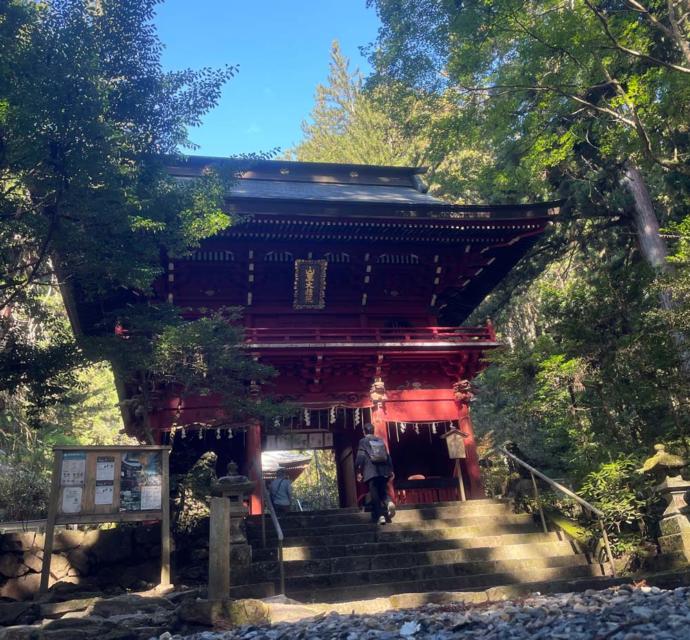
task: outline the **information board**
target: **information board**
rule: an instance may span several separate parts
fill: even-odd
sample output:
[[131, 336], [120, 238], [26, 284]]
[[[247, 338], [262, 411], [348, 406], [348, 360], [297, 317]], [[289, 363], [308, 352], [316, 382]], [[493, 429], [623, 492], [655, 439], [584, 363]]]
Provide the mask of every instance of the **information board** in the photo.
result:
[[[135, 449], [106, 449], [100, 447], [75, 450], [56, 450], [56, 455], [62, 454], [60, 463], [57, 514], [56, 524], [74, 523], [74, 515], [84, 516], [91, 523], [94, 516], [127, 512], [160, 511], [162, 507], [162, 493], [164, 473], [164, 451], [159, 448], [144, 447]], [[140, 519], [151, 519], [149, 514]]]
[[170, 572], [169, 461], [170, 446], [98, 446], [93, 447], [55, 447], [51, 490], [46, 528], [41, 585], [41, 591], [47, 590], [49, 579], [54, 527], [63, 524], [91, 524], [114, 522], [161, 521], [161, 584], [169, 584]]

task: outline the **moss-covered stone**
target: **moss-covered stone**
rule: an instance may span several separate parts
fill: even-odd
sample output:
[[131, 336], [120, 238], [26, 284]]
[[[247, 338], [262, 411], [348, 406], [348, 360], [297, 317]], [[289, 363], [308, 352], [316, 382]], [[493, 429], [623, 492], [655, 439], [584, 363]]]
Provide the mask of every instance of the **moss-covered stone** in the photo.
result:
[[266, 624], [270, 622], [270, 611], [267, 604], [259, 600], [250, 599], [230, 600], [202, 600], [198, 599], [184, 601], [178, 611], [179, 620], [184, 623], [212, 627], [220, 625], [225, 626], [234, 626]]

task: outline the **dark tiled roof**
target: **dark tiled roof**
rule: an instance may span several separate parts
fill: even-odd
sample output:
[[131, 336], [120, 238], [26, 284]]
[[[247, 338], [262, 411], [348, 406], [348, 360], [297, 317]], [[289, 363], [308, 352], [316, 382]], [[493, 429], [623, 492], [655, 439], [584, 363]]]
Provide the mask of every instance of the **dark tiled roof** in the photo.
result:
[[230, 197], [293, 200], [349, 202], [390, 203], [397, 204], [444, 204], [441, 200], [410, 187], [373, 185], [265, 180], [239, 180], [232, 188]]

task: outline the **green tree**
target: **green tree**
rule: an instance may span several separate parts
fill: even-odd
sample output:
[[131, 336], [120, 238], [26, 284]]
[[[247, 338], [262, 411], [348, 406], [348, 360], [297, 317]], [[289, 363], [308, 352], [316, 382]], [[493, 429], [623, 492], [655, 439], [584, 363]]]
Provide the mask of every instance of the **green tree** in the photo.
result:
[[[558, 439], [574, 459], [588, 447], [577, 446], [567, 434], [575, 427], [580, 435], [593, 430], [588, 442], [602, 454], [606, 447], [646, 446], [655, 435], [683, 435], [685, 417], [677, 411], [688, 396], [687, 375], [680, 375], [676, 364], [688, 361], [683, 318], [683, 274], [654, 279], [654, 272], [668, 272], [667, 249], [658, 224], [682, 225], [688, 201], [688, 136], [690, 78], [687, 54], [688, 21], [678, 3], [602, 2], [589, 1], [524, 3], [517, 0], [454, 2], [431, 0], [419, 2], [375, 1], [384, 28], [370, 52], [377, 71], [372, 84], [403, 83], [413, 93], [442, 96], [454, 102], [455, 119], [464, 137], [487, 149], [494, 162], [484, 174], [485, 185], [511, 200], [562, 197], [565, 201], [560, 222], [505, 287], [489, 298], [478, 313], [503, 313], [503, 331], [512, 338], [513, 357], [520, 352], [534, 366], [525, 380], [519, 376], [521, 359], [504, 361], [503, 373], [511, 380], [522, 380], [512, 400], [540, 404], [562, 418], [540, 421], [543, 427], [562, 425]], [[580, 369], [581, 392], [568, 402], [568, 367]], [[563, 403], [545, 393], [543, 382], [560, 382]], [[667, 325], [655, 317], [659, 299]], [[560, 282], [559, 272], [568, 272], [568, 282]], [[514, 291], [526, 293], [516, 301]], [[536, 274], [535, 288], [528, 286]]]
[[499, 176], [504, 166], [513, 166], [515, 179], [530, 175], [522, 193], [533, 196], [546, 188], [574, 200], [584, 212], [594, 204], [598, 214], [625, 214], [635, 226], [644, 257], [656, 268], [664, 269], [665, 250], [652, 197], [663, 198], [670, 189], [678, 196], [677, 181], [686, 182], [689, 174], [687, 128], [690, 99], [690, 69], [686, 58], [688, 31], [687, 12], [678, 17], [679, 3], [654, 3], [646, 7], [637, 0], [605, 3], [583, 0], [567, 3], [548, 0], [529, 4], [516, 0], [493, 2], [395, 2], [379, 0], [376, 4], [384, 25], [372, 59], [385, 83], [391, 76], [425, 90], [455, 95], [458, 112], [468, 136], [479, 134], [496, 150]]
[[[429, 169], [425, 177], [431, 192], [453, 202], [468, 202], [506, 200], [502, 193], [496, 193], [496, 180], [489, 181], [486, 176], [492, 165], [493, 156], [489, 147], [479, 136], [469, 140], [458, 119], [456, 103], [451, 94], [414, 91], [391, 78], [367, 85], [358, 69], [351, 72], [348, 59], [342, 55], [338, 43], [334, 41], [331, 52], [330, 72], [326, 84], [317, 86], [314, 106], [309, 120], [302, 123], [303, 140], [287, 152], [286, 157], [300, 161], [425, 166]], [[506, 190], [510, 190], [509, 180], [504, 180]]]
[[337, 469], [333, 452], [329, 450], [312, 450], [312, 461], [304, 470], [293, 484], [293, 494], [302, 503], [302, 507], [308, 510], [333, 509], [338, 508], [339, 503], [338, 494]]
[[178, 309], [170, 305], [146, 305], [120, 311], [118, 319], [119, 333], [93, 339], [99, 352], [107, 356], [125, 387], [120, 395], [128, 397], [124, 404], [125, 423], [140, 439], [151, 441], [150, 413], [168, 393], [177, 398], [180, 414], [190, 398], [208, 397], [217, 402], [230, 426], [241, 426], [254, 418], [271, 419], [292, 411], [289, 406], [272, 401], [269, 393], [259, 393], [260, 384], [269, 384], [276, 372], [272, 367], [258, 363], [245, 353], [240, 319], [241, 309], [227, 308], [192, 322], [185, 320]]
[[394, 122], [376, 102], [375, 97], [363, 92], [363, 78], [359, 70], [350, 71], [349, 61], [342, 53], [338, 42], [334, 40], [331, 50], [331, 59], [327, 84], [317, 86], [314, 107], [310, 115], [310, 120], [302, 123], [303, 140], [287, 152], [287, 157], [306, 162], [330, 162], [393, 165], [418, 162], [415, 151]]
[[[13, 456], [21, 443], [24, 453], [43, 452], [57, 436], [99, 442], [114, 424], [112, 399], [96, 381], [100, 369], [86, 369], [109, 355], [117, 366], [121, 390], [131, 398], [125, 412], [138, 403], [140, 415], [151, 386], [137, 387], [138, 381], [181, 388], [184, 394], [204, 392], [203, 378], [221, 369], [234, 380], [215, 381], [228, 399], [231, 386], [238, 405], [249, 405], [249, 379], [264, 380], [267, 371], [254, 366], [238, 349], [238, 331], [216, 319], [184, 324], [178, 311], [136, 303], [147, 300], [154, 279], [162, 272], [162, 255], [182, 255], [233, 222], [222, 206], [231, 177], [210, 170], [192, 180], [176, 180], [167, 169], [183, 149], [195, 148], [187, 134], [218, 101], [223, 85], [237, 72], [235, 67], [167, 72], [161, 67], [161, 45], [152, 22], [159, 0], [47, 0], [8, 0], [0, 4], [0, 347], [0, 392], [17, 401], [2, 416], [5, 433], [24, 435], [6, 447]], [[125, 299], [133, 303], [96, 328], [90, 319], [81, 327], [73, 301], [112, 308]], [[120, 340], [121, 354], [112, 355], [114, 318], [146, 329], [128, 341]], [[62, 314], [55, 314], [46, 301], [58, 287], [65, 295], [77, 335], [76, 341]], [[144, 417], [133, 415], [142, 437], [150, 437]], [[180, 358], [179, 376], [175, 377], [175, 356]]]
[[0, 82], [0, 207], [0, 291], [2, 308], [22, 297], [29, 284], [43, 282], [53, 272], [64, 281], [76, 280], [87, 294], [102, 293], [118, 286], [147, 288], [160, 268], [160, 249], [183, 251], [231, 222], [221, 208], [223, 189], [218, 176], [210, 174], [189, 182], [176, 181], [166, 172], [167, 156], [190, 144], [186, 129], [199, 123], [201, 116], [216, 104], [223, 84], [236, 69], [162, 72], [160, 61], [161, 47], [151, 23], [157, 0], [123, 0], [95, 3], [84, 0], [62, 0], [46, 3], [15, 0], [4, 4], [0, 35], [2, 63]]

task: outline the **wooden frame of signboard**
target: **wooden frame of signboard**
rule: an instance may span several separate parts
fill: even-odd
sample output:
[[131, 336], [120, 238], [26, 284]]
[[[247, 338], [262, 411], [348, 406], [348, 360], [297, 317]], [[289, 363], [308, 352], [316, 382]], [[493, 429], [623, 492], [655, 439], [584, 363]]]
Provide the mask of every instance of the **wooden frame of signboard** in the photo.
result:
[[455, 460], [455, 473], [458, 481], [459, 497], [462, 502], [466, 501], [466, 498], [460, 463], [460, 459], [466, 459], [466, 448], [464, 440], [469, 435], [462, 432], [453, 425], [450, 430], [440, 436], [446, 442], [450, 459]]
[[[67, 524], [90, 524], [151, 521], [157, 520], [161, 522], [161, 585], [170, 585], [170, 512], [169, 489], [169, 459], [171, 446], [57, 446], [53, 448], [54, 455], [51, 486], [46, 524], [40, 588], [40, 593], [48, 589], [55, 526]], [[149, 454], [153, 463], [160, 459], [160, 473], [149, 473], [151, 480], [160, 475], [160, 484], [155, 480], [150, 484], [140, 485], [135, 480], [139, 489], [139, 509], [129, 495], [130, 502], [123, 510], [122, 477], [122, 461], [129, 453], [133, 459], [127, 464], [136, 464], [137, 454]], [[160, 490], [156, 508], [140, 508], [149, 502], [155, 504], [158, 485]], [[142, 486], [150, 487], [150, 491], [141, 491]], [[160, 453], [160, 457], [155, 456], [156, 451]]]

